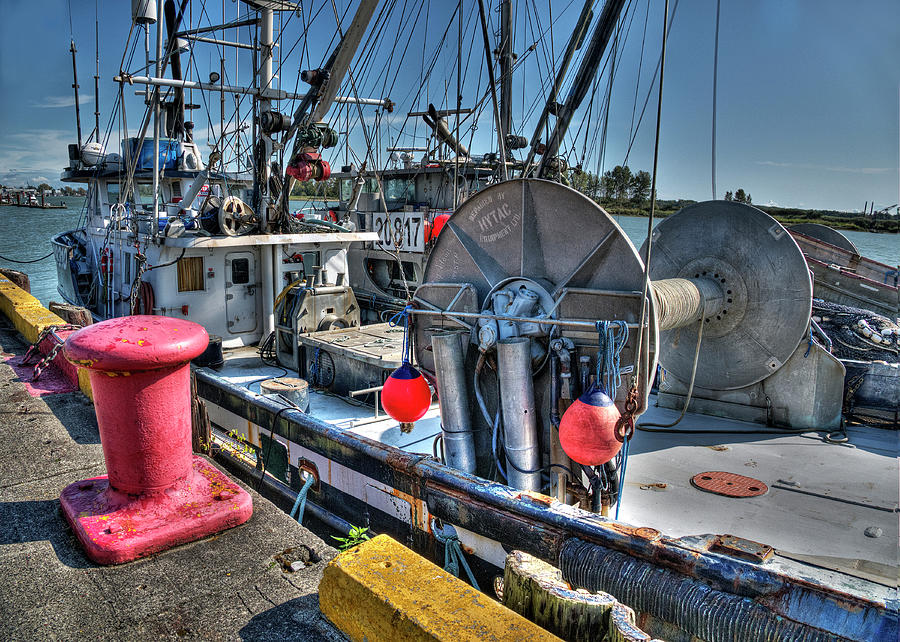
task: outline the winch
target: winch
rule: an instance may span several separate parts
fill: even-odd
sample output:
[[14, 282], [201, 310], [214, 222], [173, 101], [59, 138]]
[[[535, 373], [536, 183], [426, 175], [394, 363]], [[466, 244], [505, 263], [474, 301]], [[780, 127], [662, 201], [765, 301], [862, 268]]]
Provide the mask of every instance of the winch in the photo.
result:
[[[784, 227], [758, 209], [734, 202], [708, 202], [690, 206], [661, 222], [653, 233], [647, 317], [641, 322], [644, 269], [640, 256], [616, 221], [591, 199], [555, 181], [520, 179], [496, 184], [471, 197], [449, 219], [428, 260], [422, 285], [415, 291], [416, 353], [420, 366], [437, 377], [439, 394], [442, 379], [452, 381], [454, 363], [463, 364], [466, 394], [441, 395], [442, 402], [467, 404], [448, 416], [466, 415], [478, 474], [495, 479], [504, 468], [509, 479], [524, 477], [522, 489], [541, 490], [541, 472], [570, 465], [557, 437], [560, 413], [597, 379], [590, 374], [606, 370], [601, 344], [605, 332], [621, 341], [615, 356], [619, 384], [608, 392], [620, 412], [632, 419], [645, 411], [657, 360], [664, 370], [659, 403], [682, 407], [692, 391], [691, 410], [794, 427], [835, 428], [839, 421], [843, 368], [830, 354], [810, 339], [811, 282], [802, 253]], [[470, 347], [454, 360], [444, 356], [452, 342], [433, 350], [432, 338], [461, 332]], [[502, 448], [511, 441], [532, 446], [534, 453], [521, 458]], [[510, 346], [527, 340], [526, 361], [504, 357]], [[522, 402], [525, 412], [507, 413], [506, 397], [534, 400]], [[443, 426], [454, 437], [444, 443], [460, 443], [459, 427]], [[559, 496], [566, 490], [555, 485], [551, 489]], [[533, 468], [520, 463], [533, 460]]]

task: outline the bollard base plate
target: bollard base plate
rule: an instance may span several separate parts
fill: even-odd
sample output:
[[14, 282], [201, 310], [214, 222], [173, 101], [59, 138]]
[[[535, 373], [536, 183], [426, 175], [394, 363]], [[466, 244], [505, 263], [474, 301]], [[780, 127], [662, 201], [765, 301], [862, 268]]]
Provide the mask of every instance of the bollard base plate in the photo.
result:
[[111, 488], [106, 475], [73, 483], [63, 490], [60, 497], [63, 513], [90, 559], [100, 564], [121, 564], [206, 537], [246, 522], [252, 515], [252, 500], [249, 494], [206, 460], [194, 455], [192, 474], [174, 486], [158, 493], [143, 495], [130, 495]]

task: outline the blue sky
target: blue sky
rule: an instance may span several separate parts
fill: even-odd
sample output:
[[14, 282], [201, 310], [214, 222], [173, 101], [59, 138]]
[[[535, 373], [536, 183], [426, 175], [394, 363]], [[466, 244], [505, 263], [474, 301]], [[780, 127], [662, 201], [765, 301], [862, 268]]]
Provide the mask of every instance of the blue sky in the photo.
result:
[[[898, 93], [900, 69], [900, 7], [895, 0], [864, 0], [853, 5], [835, 0], [726, 1], [722, 1], [717, 120], [717, 195], [743, 186], [758, 204], [856, 210], [873, 199], [878, 209], [898, 203]], [[0, 0], [0, 184], [46, 181], [55, 185], [67, 158], [66, 145], [76, 139], [71, 80], [69, 2]], [[457, 27], [443, 33], [456, 8], [451, 2], [399, 0], [386, 22], [366, 64], [357, 60], [357, 89], [361, 95], [381, 97], [388, 88], [399, 109], [385, 117], [381, 148], [392, 142], [422, 144], [423, 125], [410, 121], [396, 140], [407, 110], [452, 104], [456, 86]], [[713, 40], [716, 0], [680, 0], [667, 49], [660, 156], [659, 191], [661, 198], [710, 199]], [[617, 71], [611, 93], [604, 161], [600, 166], [600, 108], [607, 93], [608, 74], [601, 77], [587, 124], [580, 128], [590, 97], [571, 128], [569, 144], [577, 153], [587, 149], [586, 169], [608, 169], [624, 160], [629, 141], [633, 111], [640, 113], [660, 51], [662, 1], [632, 0], [622, 25]], [[514, 48], [522, 60], [514, 85], [513, 117], [518, 129], [529, 138], [535, 115], [528, 107], [539, 101], [551, 51], [560, 55], [582, 0], [514, 0], [517, 27]], [[291, 15], [281, 44], [286, 60], [280, 80], [284, 89], [294, 90], [297, 69], [320, 63], [331, 47], [336, 23], [329, 0], [303, 4], [313, 25], [304, 38], [301, 18]], [[99, 0], [101, 61], [101, 123], [104, 128], [118, 88], [112, 79], [118, 69], [128, 33], [130, 2]], [[82, 98], [82, 129], [86, 138], [93, 125], [94, 1], [71, 0]], [[483, 94], [485, 82], [480, 31], [476, 31], [477, 2], [463, 0], [463, 105], [472, 106]], [[651, 170], [656, 101], [653, 94], [627, 161], [632, 168]], [[491, 116], [487, 103], [474, 133], [473, 152], [490, 148]], [[195, 111], [200, 143], [217, 130], [218, 95], [211, 119]], [[133, 133], [141, 118], [142, 104], [128, 90], [128, 124]], [[218, 57], [208, 49], [197, 55], [197, 72], [204, 77]], [[366, 146], [358, 128], [349, 140], [354, 152], [362, 156]], [[246, 12], [244, 4], [225, 0], [227, 18]], [[202, 2], [192, 2], [195, 22], [222, 18], [200, 16]], [[423, 59], [435, 56], [435, 66], [426, 83]], [[364, 109], [364, 120], [371, 127], [375, 117], [372, 108]], [[356, 2], [336, 0], [340, 12]], [[135, 60], [143, 60], [141, 37]], [[331, 121], [344, 122], [344, 110]], [[247, 81], [247, 65], [238, 80]], [[355, 107], [349, 118], [359, 121]], [[646, 15], [646, 39], [641, 38]], [[352, 92], [348, 82], [341, 93]]]

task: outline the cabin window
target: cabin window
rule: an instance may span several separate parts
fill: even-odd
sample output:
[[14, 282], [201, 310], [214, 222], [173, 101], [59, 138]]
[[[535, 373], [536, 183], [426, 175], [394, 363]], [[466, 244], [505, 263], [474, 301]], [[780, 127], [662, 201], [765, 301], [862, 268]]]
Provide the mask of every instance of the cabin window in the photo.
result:
[[344, 179], [340, 181], [340, 200], [346, 202], [350, 200], [352, 194], [354, 179]]
[[110, 204], [114, 204], [119, 202], [120, 194], [120, 185], [116, 182], [108, 182], [107, 185], [107, 202]]
[[136, 191], [139, 197], [141, 203], [153, 203], [153, 185], [150, 183], [137, 183], [136, 187]]
[[415, 200], [415, 191], [413, 181], [409, 181], [405, 179], [390, 179], [385, 182], [385, 198], [389, 201], [404, 201], [409, 202]]
[[177, 267], [178, 292], [200, 291], [204, 290], [204, 268], [203, 257], [185, 257], [178, 260], [176, 267]]
[[121, 254], [121, 263], [123, 267], [123, 271], [122, 278], [124, 284], [126, 285], [130, 284], [131, 280], [131, 265], [132, 255], [123, 251]]
[[245, 258], [232, 260], [232, 270], [231, 279], [233, 284], [244, 284], [249, 283], [250, 269], [249, 259]]

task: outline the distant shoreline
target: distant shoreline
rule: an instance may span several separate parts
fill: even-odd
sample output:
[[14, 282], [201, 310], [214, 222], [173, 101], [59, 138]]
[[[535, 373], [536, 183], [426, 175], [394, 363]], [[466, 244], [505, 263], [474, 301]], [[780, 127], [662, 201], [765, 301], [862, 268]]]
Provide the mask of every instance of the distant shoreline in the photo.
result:
[[[753, 206], [767, 213], [785, 226], [789, 226], [802, 223], [816, 223], [829, 226], [835, 229], [875, 233], [900, 233], [900, 217], [879, 218], [875, 220], [858, 213], [761, 206], [753, 204]], [[612, 216], [649, 217], [649, 205], [637, 206], [628, 203], [622, 204], [601, 201], [600, 205]], [[658, 201], [655, 216], [661, 218], [668, 216], [695, 202], [686, 200]]]

